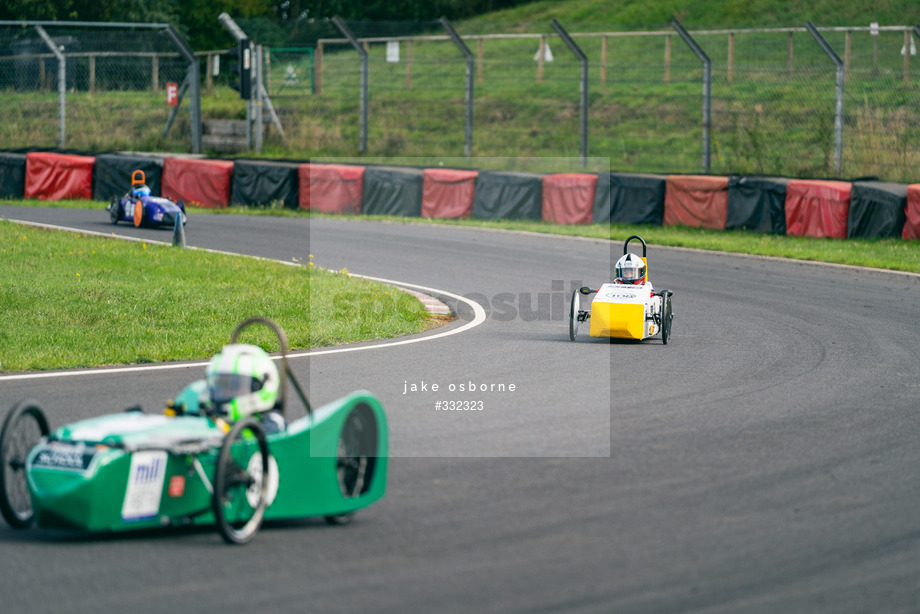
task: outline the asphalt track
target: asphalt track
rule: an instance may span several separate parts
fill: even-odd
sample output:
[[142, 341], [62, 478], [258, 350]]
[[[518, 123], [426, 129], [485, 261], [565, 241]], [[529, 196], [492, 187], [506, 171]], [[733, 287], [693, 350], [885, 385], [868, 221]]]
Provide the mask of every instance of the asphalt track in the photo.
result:
[[[342, 528], [311, 520], [269, 525], [245, 548], [228, 548], [211, 529], [173, 530], [101, 537], [34, 529], [19, 532], [0, 526], [0, 611], [12, 612], [414, 612], [920, 612], [920, 416], [920, 277], [886, 272], [649, 247], [650, 276], [656, 287], [673, 289], [675, 314], [672, 342], [612, 343], [594, 339], [567, 341], [569, 287], [606, 281], [621, 246], [594, 241], [410, 224], [193, 215], [185, 233], [189, 244], [282, 259], [313, 257], [320, 266], [429, 286], [473, 298], [489, 309], [487, 321], [461, 334], [409, 345], [296, 359], [294, 367], [317, 405], [360, 387], [376, 393], [388, 411], [393, 455], [387, 497]], [[196, 368], [31, 380], [0, 380], [0, 409], [28, 395], [42, 402], [53, 425], [139, 403], [152, 409], [202, 371]], [[2, 207], [0, 216], [110, 232], [104, 211]], [[482, 400], [481, 412], [436, 411], [436, 400]], [[170, 232], [118, 226], [119, 233], [170, 241]], [[440, 392], [402, 392], [421, 381], [440, 384]], [[474, 394], [444, 393], [446, 386], [474, 382]], [[506, 384], [506, 392], [478, 390], [481, 384]]]

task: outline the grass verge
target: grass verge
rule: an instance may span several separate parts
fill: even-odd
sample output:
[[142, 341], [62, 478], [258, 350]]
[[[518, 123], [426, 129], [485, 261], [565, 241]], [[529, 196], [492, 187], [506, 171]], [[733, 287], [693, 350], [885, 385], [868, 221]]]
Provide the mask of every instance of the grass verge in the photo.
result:
[[[901, 239], [826, 239], [765, 234], [741, 230], [724, 231], [699, 228], [626, 225], [618, 224], [568, 225], [552, 224], [540, 221], [516, 220], [447, 219], [412, 218], [394, 216], [334, 215], [274, 207], [259, 208], [238, 206], [221, 209], [189, 209], [190, 214], [223, 215], [257, 215], [326, 218], [384, 221], [398, 223], [438, 224], [522, 231], [613, 240], [619, 242], [633, 234], [639, 234], [650, 244], [832, 263], [879, 268], [897, 271], [920, 273], [920, 241], [909, 241]], [[31, 200], [27, 201], [7, 201], [9, 205], [98, 209], [102, 212], [106, 204], [95, 201], [82, 201], [72, 200], [51, 202]]]
[[[273, 319], [285, 330], [291, 347], [302, 349], [397, 336], [422, 331], [428, 324], [428, 315], [418, 300], [392, 287], [313, 266], [294, 266], [242, 256], [234, 256], [27, 227], [0, 220], [0, 371], [40, 370], [209, 358], [226, 343], [234, 327], [248, 316], [261, 315]], [[255, 328], [246, 332], [242, 341], [256, 343], [271, 351], [279, 350], [271, 332]]]
[[231, 207], [226, 209], [205, 211], [210, 214], [224, 214], [298, 216], [310, 215], [315, 218], [329, 218], [382, 221], [396, 223], [436, 224], [531, 232], [591, 238], [620, 242], [634, 234], [640, 234], [649, 244], [697, 249], [869, 267], [916, 273], [920, 273], [920, 241], [908, 241], [901, 239], [839, 239], [799, 237], [757, 233], [743, 230], [729, 231], [671, 226], [628, 225], [618, 224], [566, 225], [524, 220], [441, 219], [388, 216], [311, 214], [288, 209], [254, 209], [243, 207]]

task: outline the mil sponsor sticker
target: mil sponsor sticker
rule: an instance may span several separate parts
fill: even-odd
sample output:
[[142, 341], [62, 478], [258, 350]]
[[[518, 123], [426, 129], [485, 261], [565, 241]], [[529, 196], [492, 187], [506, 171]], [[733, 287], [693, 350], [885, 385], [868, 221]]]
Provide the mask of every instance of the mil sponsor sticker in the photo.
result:
[[158, 512], [165, 479], [167, 456], [166, 451], [133, 452], [121, 517], [126, 521], [137, 521], [149, 519], [155, 517]]

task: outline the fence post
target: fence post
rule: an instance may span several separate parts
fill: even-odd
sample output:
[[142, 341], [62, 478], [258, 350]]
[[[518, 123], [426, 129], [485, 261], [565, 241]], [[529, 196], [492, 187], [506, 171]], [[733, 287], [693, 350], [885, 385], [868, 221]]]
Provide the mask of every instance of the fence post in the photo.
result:
[[266, 95], [270, 94], [271, 90], [271, 47], [265, 49], [261, 56], [263, 62], [262, 73], [263, 74], [262, 81], [263, 89]]
[[579, 60], [581, 65], [580, 86], [580, 146], [581, 166], [585, 167], [587, 163], [588, 139], [588, 58], [557, 20], [553, 18], [551, 25], [566, 44]]
[[663, 81], [664, 85], [669, 83], [670, 72], [671, 52], [671, 35], [667, 34], [665, 37], [664, 68]]
[[789, 30], [787, 38], [787, 73], [790, 77], [793, 72], [793, 66], [794, 48], [793, 39], [794, 33]]
[[209, 52], [206, 56], [206, 94], [211, 95], [213, 86], [214, 55]]
[[691, 49], [703, 63], [703, 100], [702, 107], [703, 149], [702, 164], [704, 173], [709, 173], [711, 159], [710, 148], [711, 104], [711, 61], [709, 57], [676, 19], [671, 22], [674, 28]]
[[602, 36], [601, 59], [600, 82], [603, 87], [606, 82], [607, 56], [608, 54], [608, 36]]
[[175, 46], [189, 63], [186, 80], [191, 91], [190, 108], [191, 153], [202, 153], [201, 93], [200, 69], [198, 59], [187, 43], [170, 24], [164, 30]]
[[845, 74], [845, 78], [848, 79], [851, 62], [851, 53], [852, 35], [852, 31], [847, 30], [845, 34], [845, 53], [844, 58]]
[[826, 54], [834, 63], [836, 67], [836, 103], [834, 129], [834, 171], [837, 176], [842, 175], [843, 122], [845, 79], [845, 71], [844, 64], [837, 54], [818, 31], [811, 21], [807, 21], [805, 27]]
[[360, 94], [359, 110], [360, 118], [359, 151], [364, 154], [367, 150], [368, 103], [368, 55], [367, 51], [357, 39], [342, 19], [338, 16], [334, 16], [332, 20], [334, 24], [349, 41], [352, 46], [361, 55]]
[[[248, 73], [249, 75], [249, 97], [245, 100], [246, 106], [246, 147], [247, 151], [252, 151], [254, 147], [253, 119], [254, 113], [254, 104], [257, 93], [253, 93], [253, 82], [256, 72], [254, 58], [254, 52], [255, 46], [250, 38], [247, 37], [243, 42], [241, 50], [240, 64], [244, 66], [248, 63], [249, 67]], [[242, 84], [242, 75], [240, 89], [241, 93], [245, 89]]]
[[315, 92], [317, 94], [322, 94], [322, 76], [323, 50], [323, 42], [317, 42], [316, 52], [314, 58], [314, 68], [313, 72]]
[[478, 84], [481, 85], [483, 84], [483, 38], [479, 37], [477, 41], [477, 70]]
[[909, 66], [910, 48], [911, 38], [909, 29], [905, 29], [904, 36], [904, 51], [903, 74], [903, 80], [905, 84], [909, 82]]
[[95, 55], [91, 54], [88, 59], [89, 61], [89, 77], [88, 90], [90, 94], [93, 94], [95, 89]]
[[254, 92], [255, 149], [257, 154], [262, 154], [263, 138], [263, 94], [264, 90], [263, 83], [263, 47], [260, 45], [255, 45], [255, 55], [253, 65], [253, 74], [256, 85]]
[[413, 58], [413, 44], [411, 40], [407, 41], [406, 84], [406, 89], [411, 91], [412, 87], [412, 80]]
[[151, 91], [156, 92], [158, 88], [158, 76], [159, 68], [158, 55], [154, 54], [152, 60]]
[[[913, 33], [917, 36], [920, 37], [920, 25], [914, 25], [912, 29]], [[905, 51], [909, 51], [909, 44], [905, 49], [907, 50]]]
[[35, 28], [45, 44], [49, 48], [56, 58], [58, 63], [58, 86], [59, 108], [59, 147], [63, 149], [65, 145], [66, 125], [66, 59], [57, 46], [41, 25], [36, 25]]
[[540, 38], [538, 53], [537, 83], [542, 85], [543, 75], [545, 54], [546, 44], [546, 39], [545, 35]]
[[873, 39], [873, 65], [874, 71], [878, 72], [878, 33], [877, 29], [871, 32], [871, 35]]
[[728, 50], [727, 73], [727, 82], [732, 85], [733, 79], [734, 48], [735, 36], [735, 32], [729, 32]]
[[447, 18], [442, 16], [440, 19], [441, 23], [454, 43], [458, 47], [465, 57], [465, 77], [466, 81], [465, 94], [465, 104], [466, 108], [465, 117], [465, 131], [464, 152], [466, 157], [472, 156], [473, 130], [474, 70], [474, 58], [473, 54], [453, 27]]

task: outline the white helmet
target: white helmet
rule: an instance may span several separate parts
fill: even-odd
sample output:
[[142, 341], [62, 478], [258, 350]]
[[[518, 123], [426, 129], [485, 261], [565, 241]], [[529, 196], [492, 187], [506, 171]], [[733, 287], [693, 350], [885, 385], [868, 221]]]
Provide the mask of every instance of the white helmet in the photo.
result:
[[211, 359], [206, 371], [206, 377], [210, 398], [218, 410], [223, 410], [230, 421], [236, 421], [252, 414], [267, 411], [275, 408], [278, 396], [280, 379], [278, 369], [267, 353], [257, 346], [248, 344], [229, 344]]
[[627, 253], [618, 260], [615, 267], [616, 280], [621, 283], [628, 284], [637, 284], [646, 281], [647, 268], [644, 260], [636, 254], [631, 253]]

